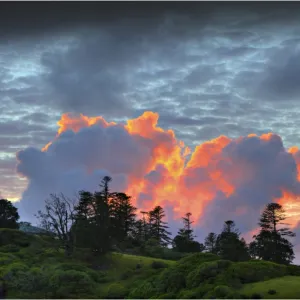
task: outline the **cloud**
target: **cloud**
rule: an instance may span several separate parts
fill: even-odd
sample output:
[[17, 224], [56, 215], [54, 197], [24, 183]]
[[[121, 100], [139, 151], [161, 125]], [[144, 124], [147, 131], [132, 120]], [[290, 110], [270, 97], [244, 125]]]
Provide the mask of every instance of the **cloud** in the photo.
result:
[[164, 130], [158, 126], [158, 113], [146, 112], [142, 115], [123, 123], [107, 122], [104, 118], [65, 114], [58, 123], [60, 127], [57, 136], [42, 150], [35, 148], [27, 148], [17, 153], [18, 165], [18, 173], [28, 179], [28, 186], [23, 195], [19, 205], [22, 216], [31, 219], [35, 211], [42, 208], [45, 200], [49, 194], [62, 192], [72, 196], [79, 190], [84, 189], [93, 190], [97, 189], [102, 176], [109, 175], [113, 177], [113, 189], [125, 191], [133, 196], [133, 200], [140, 210], [149, 210], [157, 204], [167, 208], [168, 218], [172, 225], [172, 231], [176, 231], [181, 216], [190, 210], [196, 222], [198, 238], [202, 238], [210, 230], [219, 231], [225, 219], [234, 219], [242, 232], [246, 235], [256, 229], [260, 212], [267, 203], [275, 201], [285, 204], [300, 205], [297, 198], [300, 194], [300, 153], [297, 148], [285, 149], [281, 137], [273, 133], [258, 136], [254, 134], [234, 139], [225, 136], [221, 136], [200, 144], [192, 151], [180, 141], [172, 130]]

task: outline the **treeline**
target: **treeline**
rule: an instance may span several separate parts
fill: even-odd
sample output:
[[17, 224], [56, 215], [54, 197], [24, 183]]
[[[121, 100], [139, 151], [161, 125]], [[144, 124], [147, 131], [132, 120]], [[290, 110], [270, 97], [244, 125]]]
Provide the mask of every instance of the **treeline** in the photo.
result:
[[[128, 252], [138, 254], [173, 259], [180, 258], [188, 253], [203, 252], [208, 252], [219, 255], [221, 258], [233, 261], [244, 261], [252, 259], [260, 259], [288, 265], [294, 259], [293, 244], [286, 238], [296, 236], [283, 222], [286, 218], [285, 212], [281, 205], [276, 203], [269, 203], [265, 208], [259, 220], [260, 232], [253, 237], [253, 241], [248, 245], [242, 237], [233, 220], [225, 220], [223, 230], [219, 233], [210, 232], [202, 243], [196, 241], [191, 219], [192, 214], [188, 212], [182, 219], [183, 224], [176, 236], [172, 238], [165, 217], [164, 209], [160, 206], [156, 206], [150, 211], [143, 211], [139, 214], [136, 207], [132, 205], [131, 197], [124, 193], [111, 192], [109, 186], [111, 178], [106, 175], [100, 185], [100, 190], [93, 193], [86, 191], [80, 191], [77, 201], [69, 199], [62, 194], [58, 195], [50, 195], [49, 199], [45, 201], [45, 208], [36, 215], [40, 222], [39, 226], [47, 233], [54, 236], [61, 244], [65, 251], [65, 256], [71, 256], [76, 248], [86, 248], [96, 255], [102, 255], [110, 251]], [[19, 215], [16, 208], [7, 200], [1, 199], [0, 204], [0, 227], [18, 228]]]

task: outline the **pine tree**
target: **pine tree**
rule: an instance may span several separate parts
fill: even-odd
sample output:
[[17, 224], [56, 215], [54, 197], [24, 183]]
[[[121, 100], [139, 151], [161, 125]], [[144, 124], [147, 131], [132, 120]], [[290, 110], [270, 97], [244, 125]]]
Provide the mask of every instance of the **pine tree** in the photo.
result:
[[205, 242], [204, 244], [207, 251], [214, 254], [217, 254], [218, 250], [217, 249], [217, 239], [218, 237], [216, 233], [211, 232], [211, 233], [207, 234], [209, 235], [205, 238]]
[[195, 237], [191, 225], [194, 222], [190, 219], [192, 214], [191, 213], [187, 213], [182, 219], [183, 221], [184, 227], [179, 230], [178, 233], [173, 240], [173, 246], [174, 250], [181, 252], [201, 252], [205, 249], [204, 245], [194, 240]]
[[254, 240], [250, 245], [250, 249], [252, 257], [283, 264], [289, 264], [294, 258], [293, 246], [288, 239], [284, 237], [294, 237], [295, 235], [286, 225], [288, 224], [282, 223], [286, 218], [285, 211], [281, 205], [277, 203], [270, 203], [266, 205], [266, 206], [261, 216], [259, 221], [260, 231], [258, 235], [253, 236]]
[[163, 208], [160, 206], [156, 206], [153, 210], [149, 212], [149, 218], [150, 234], [151, 238], [153, 238], [162, 246], [166, 246], [171, 243], [171, 239], [170, 237], [171, 233], [167, 230], [168, 228], [167, 223], [163, 221], [165, 214]]
[[131, 202], [131, 197], [123, 193], [113, 193], [109, 202], [110, 212], [111, 221], [113, 233], [117, 241], [122, 241], [129, 236], [132, 232], [134, 228], [136, 215], [135, 210], [136, 212], [136, 207], [133, 206]]
[[239, 236], [240, 234], [236, 228], [233, 220], [227, 220], [224, 225], [223, 230], [217, 238], [217, 252], [223, 259], [227, 259], [233, 261], [244, 261], [250, 259], [248, 252], [247, 246], [244, 240], [240, 240]]
[[111, 179], [108, 177], [104, 177], [100, 186], [103, 190], [92, 193], [84, 191], [80, 192], [79, 204], [75, 207], [75, 218], [76, 220], [73, 229], [76, 239], [76, 243], [82, 247], [90, 247], [95, 254], [103, 254], [110, 250], [111, 247], [112, 237], [110, 221], [109, 200], [109, 190], [108, 183]]

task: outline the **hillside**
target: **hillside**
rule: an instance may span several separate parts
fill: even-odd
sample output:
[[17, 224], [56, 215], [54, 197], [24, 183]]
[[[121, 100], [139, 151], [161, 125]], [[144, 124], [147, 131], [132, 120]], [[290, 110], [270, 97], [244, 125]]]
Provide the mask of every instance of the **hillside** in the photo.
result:
[[235, 263], [221, 259], [216, 255], [205, 253], [192, 254], [176, 262], [172, 261], [139, 256], [112, 253], [101, 258], [97, 258], [84, 249], [80, 249], [75, 252], [72, 258], [66, 258], [63, 251], [58, 248], [57, 242], [50, 237], [45, 236], [28, 234], [19, 230], [0, 229], [0, 274], [6, 281], [8, 289], [8, 298], [133, 298], [137, 299], [154, 298], [259, 298], [300, 298], [300, 268], [296, 266], [287, 266], [261, 261], [255, 261]]

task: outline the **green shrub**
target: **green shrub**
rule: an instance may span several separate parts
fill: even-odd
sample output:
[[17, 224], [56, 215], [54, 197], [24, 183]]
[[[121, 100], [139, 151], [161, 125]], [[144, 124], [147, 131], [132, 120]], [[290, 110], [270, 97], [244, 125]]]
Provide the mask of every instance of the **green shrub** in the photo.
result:
[[57, 298], [79, 298], [77, 297], [87, 298], [93, 295], [95, 284], [92, 280], [89, 275], [84, 272], [72, 270], [63, 271], [58, 269], [51, 277], [49, 283], [51, 287], [53, 292], [53, 296]]
[[154, 269], [158, 269], [167, 268], [168, 266], [167, 264], [161, 261], [153, 261], [151, 265], [152, 268]]
[[240, 262], [232, 264], [228, 269], [227, 273], [227, 277], [238, 278], [241, 282], [243, 284], [261, 281], [284, 276], [288, 274], [287, 266], [264, 261], [256, 262], [255, 263], [250, 261], [251, 262]]
[[188, 273], [193, 270], [198, 266], [204, 263], [213, 261], [220, 260], [220, 259], [221, 258], [216, 255], [209, 253], [197, 253], [195, 254], [191, 254], [183, 258], [178, 261], [178, 268], [179, 268], [187, 273]]
[[128, 297], [130, 299], [148, 299], [152, 297], [157, 295], [157, 290], [153, 285], [151, 282], [144, 282], [136, 288], [132, 289], [129, 294]]
[[219, 285], [214, 288], [214, 291], [215, 295], [219, 298], [221, 297], [225, 297], [231, 292], [233, 291], [228, 286], [224, 285]]
[[21, 247], [28, 247], [33, 239], [34, 237], [31, 236], [23, 232], [18, 230], [5, 228], [1, 228], [0, 231], [0, 246], [4, 246], [10, 244], [14, 244]]
[[177, 269], [176, 266], [174, 266], [168, 268], [162, 272], [158, 279], [158, 281], [159, 287], [161, 292], [173, 292], [177, 293], [180, 290], [185, 288], [186, 287], [186, 283], [184, 273]]
[[251, 297], [253, 299], [262, 299], [263, 298], [261, 294], [257, 293], [253, 293]]
[[176, 299], [176, 294], [174, 293], [164, 293], [166, 294], [162, 294], [157, 297], [157, 299]]
[[125, 280], [134, 276], [135, 272], [133, 269], [128, 268], [123, 272], [122, 272], [120, 276], [120, 280]]
[[287, 266], [288, 270], [288, 274], [294, 276], [300, 276], [300, 266], [294, 265], [289, 265]]
[[0, 252], [5, 253], [15, 253], [20, 251], [20, 249], [17, 245], [13, 244], [8, 244], [0, 247]]
[[1, 276], [7, 281], [10, 281], [14, 279], [20, 273], [26, 272], [29, 271], [29, 267], [25, 264], [20, 262], [15, 262], [13, 263], [8, 265], [3, 268], [1, 274], [2, 272]]
[[108, 287], [107, 292], [106, 298], [109, 299], [124, 299], [128, 293], [127, 287], [126, 289], [123, 285], [122, 285], [118, 283], [113, 283]]
[[[10, 280], [7, 280], [8, 290], [15, 291], [15, 298], [24, 298], [26, 294], [32, 295], [28, 298], [33, 298], [38, 295], [43, 297], [48, 298], [47, 292], [49, 287], [48, 286], [48, 277], [46, 273], [42, 272], [40, 268], [32, 268], [28, 270], [26, 267], [19, 264], [19, 266], [15, 265], [12, 269], [13, 274], [7, 274]], [[36, 295], [37, 290], [40, 292]]]
[[17, 257], [16, 256], [9, 253], [0, 253], [0, 266], [4, 266], [9, 264], [17, 260]]
[[187, 287], [190, 288], [195, 288], [199, 286], [201, 282], [202, 283], [206, 281], [211, 282], [210, 278], [211, 279], [214, 279], [231, 265], [231, 262], [227, 261], [219, 260], [218, 261], [214, 261], [202, 263], [198, 267], [188, 274], [186, 281]]
[[105, 273], [100, 271], [100, 272], [95, 271], [83, 265], [74, 263], [62, 263], [55, 266], [56, 271], [57, 270], [68, 271], [70, 270], [82, 272], [86, 273], [93, 281], [97, 282], [101, 281], [101, 279], [107, 275]]
[[268, 294], [273, 295], [274, 295], [278, 292], [275, 291], [277, 290], [272, 289], [268, 290]]

